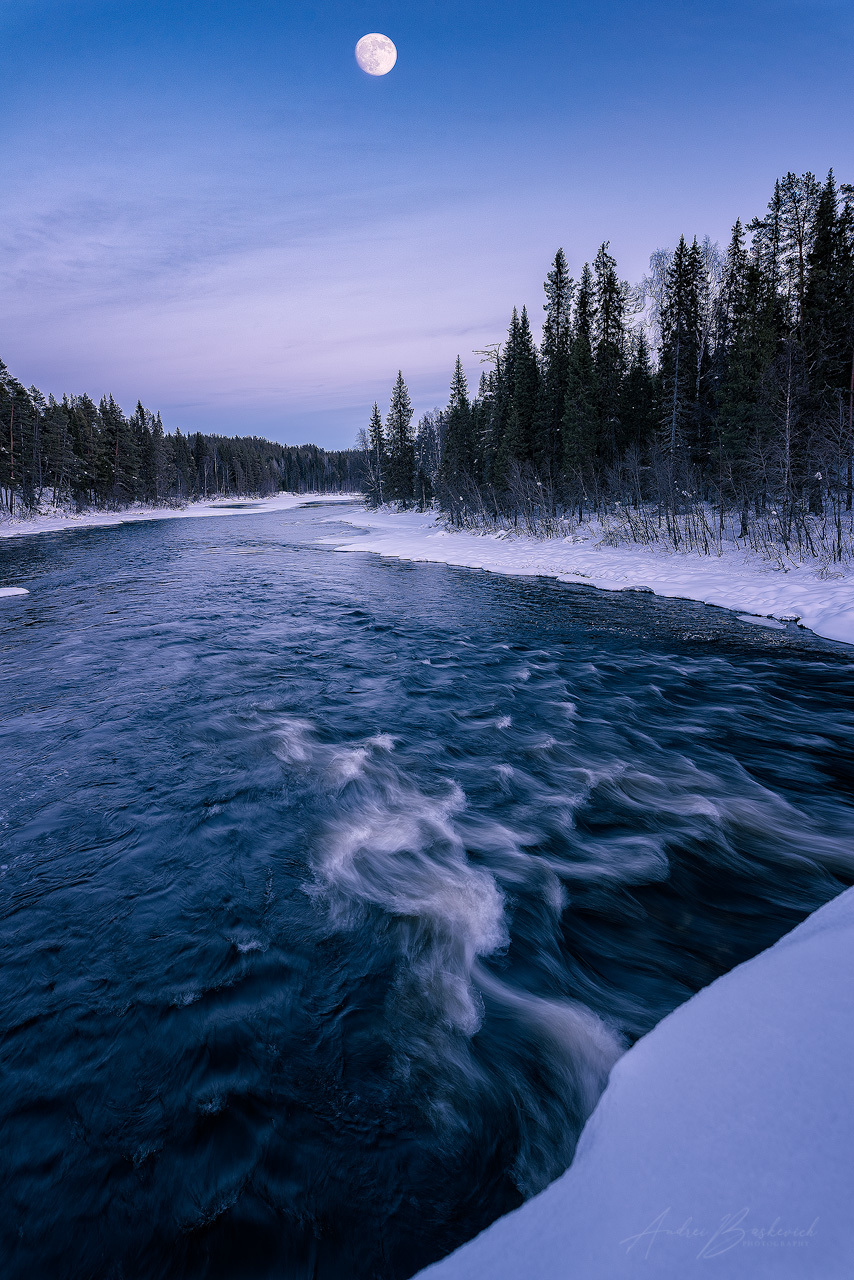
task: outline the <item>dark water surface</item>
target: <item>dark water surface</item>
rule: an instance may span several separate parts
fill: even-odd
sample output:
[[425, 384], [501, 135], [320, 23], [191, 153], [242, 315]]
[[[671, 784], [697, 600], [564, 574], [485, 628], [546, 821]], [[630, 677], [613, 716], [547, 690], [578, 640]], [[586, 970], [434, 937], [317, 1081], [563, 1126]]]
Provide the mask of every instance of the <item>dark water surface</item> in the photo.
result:
[[0, 1152], [3, 1277], [316, 1277], [323, 1280], [403, 1279], [542, 1187], [569, 1163], [578, 1133], [620, 1049], [715, 976], [765, 947], [852, 880], [852, 651], [796, 630], [764, 631], [704, 605], [334, 553], [314, 541], [334, 529], [328, 509], [135, 524], [2, 542], [2, 582], [29, 586], [31, 596], [0, 601], [0, 861], [2, 1066]]

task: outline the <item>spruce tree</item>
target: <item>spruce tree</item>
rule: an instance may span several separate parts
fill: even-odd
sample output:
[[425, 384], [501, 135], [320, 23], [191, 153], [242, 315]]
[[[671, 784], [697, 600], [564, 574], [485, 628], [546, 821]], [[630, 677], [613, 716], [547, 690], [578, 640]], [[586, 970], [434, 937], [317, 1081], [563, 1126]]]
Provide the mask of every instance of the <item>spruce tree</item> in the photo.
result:
[[564, 251], [559, 247], [544, 285], [546, 300], [544, 306], [545, 316], [540, 353], [540, 391], [535, 430], [537, 464], [544, 475], [555, 477], [560, 473], [562, 465], [562, 426], [568, 382], [572, 316], [571, 312], [574, 282], [570, 276]]
[[497, 345], [494, 351], [494, 366], [492, 374], [493, 393], [488, 438], [486, 445], [483, 472], [485, 480], [496, 490], [503, 490], [506, 485], [508, 458], [508, 434], [512, 403], [513, 378], [518, 340], [519, 318], [514, 306], [507, 336], [503, 346]]
[[154, 501], [159, 504], [166, 500], [173, 486], [175, 473], [173, 458], [166, 439], [160, 412], [151, 416], [150, 423], [152, 442], [154, 489]]
[[411, 425], [413, 410], [408, 391], [401, 371], [399, 371], [392, 393], [385, 431], [387, 456], [387, 486], [386, 499], [406, 505], [414, 498], [414, 439]]
[[620, 434], [618, 442], [620, 450], [634, 449], [639, 458], [645, 456], [654, 438], [658, 421], [658, 405], [656, 380], [652, 365], [648, 343], [642, 328], [638, 328], [630, 338], [628, 368], [620, 388], [620, 406], [619, 410]]
[[134, 425], [125, 416], [112, 396], [103, 396], [98, 408], [100, 430], [97, 470], [100, 491], [103, 498], [112, 504], [120, 506], [137, 498], [139, 453]]
[[697, 420], [698, 374], [700, 363], [700, 286], [698, 255], [681, 236], [668, 272], [662, 319], [661, 379], [663, 398], [662, 434], [665, 446], [672, 460], [682, 452], [694, 434]]
[[759, 400], [763, 372], [773, 359], [775, 344], [772, 333], [770, 343], [763, 341], [762, 319], [768, 312], [761, 293], [761, 274], [747, 252], [743, 225], [737, 220], [730, 239], [715, 326], [713, 375], [718, 442], [718, 484], [720, 492], [741, 503], [745, 524], [744, 496], [747, 492], [749, 467], [762, 433]]
[[504, 408], [507, 398], [503, 356], [500, 345], [496, 344], [484, 354], [492, 366], [487, 373], [482, 374], [476, 404], [473, 408], [473, 435], [478, 466], [478, 473], [482, 483], [492, 491], [502, 488], [501, 465], [501, 447], [504, 429]]
[[539, 368], [536, 348], [533, 339], [527, 309], [523, 306], [520, 317], [512, 394], [513, 401], [518, 421], [518, 431], [516, 436], [514, 453], [518, 460], [529, 463], [535, 460], [537, 444], [535, 432], [535, 420], [539, 394]]
[[594, 264], [596, 331], [596, 348], [595, 352], [598, 434], [607, 459], [611, 462], [615, 461], [618, 453], [620, 430], [621, 385], [625, 373], [627, 348], [626, 299], [627, 291], [618, 278], [615, 260], [608, 251], [610, 245], [606, 242], [601, 245]]
[[441, 477], [442, 486], [446, 490], [454, 491], [467, 482], [476, 478], [476, 462], [473, 435], [472, 411], [468, 396], [467, 382], [461, 360], [458, 354], [450, 387], [449, 402], [443, 415], [444, 427], [444, 438]]
[[851, 365], [851, 342], [854, 325], [854, 247], [850, 232], [850, 214], [840, 216], [835, 180], [832, 171], [822, 189], [816, 210], [811, 247], [807, 258], [803, 308], [803, 338], [813, 395], [815, 410], [827, 409], [835, 396], [848, 388]]
[[387, 453], [382, 421], [377, 403], [374, 401], [368, 428], [368, 455], [367, 498], [374, 505], [381, 505], [385, 500], [384, 490], [387, 467]]
[[537, 443], [535, 426], [539, 397], [539, 364], [526, 309], [524, 305], [519, 315], [514, 308], [504, 355], [504, 374], [506, 382], [506, 400], [504, 412], [503, 437], [500, 448], [499, 467], [505, 483], [510, 465], [514, 462], [521, 466], [532, 464], [537, 456]]
[[579, 497], [584, 491], [584, 477], [594, 464], [597, 450], [597, 381], [593, 347], [595, 318], [594, 281], [589, 263], [584, 263], [576, 298], [573, 331], [570, 347], [566, 395], [563, 420], [563, 456], [564, 468], [570, 487]]

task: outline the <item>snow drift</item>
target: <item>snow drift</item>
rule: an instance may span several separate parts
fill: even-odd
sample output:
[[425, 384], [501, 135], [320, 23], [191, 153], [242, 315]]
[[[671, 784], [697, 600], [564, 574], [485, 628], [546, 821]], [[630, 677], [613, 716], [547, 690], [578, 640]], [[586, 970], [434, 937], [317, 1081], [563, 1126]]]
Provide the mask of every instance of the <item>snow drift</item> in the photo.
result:
[[583, 1131], [572, 1167], [545, 1191], [421, 1275], [430, 1280], [613, 1280], [636, 1276], [683, 1280], [690, 1276], [839, 1280], [854, 1274], [854, 1233], [851, 1215], [854, 1180], [854, 888], [822, 907], [774, 946], [717, 980], [659, 1023], [616, 1063], [606, 1090]]

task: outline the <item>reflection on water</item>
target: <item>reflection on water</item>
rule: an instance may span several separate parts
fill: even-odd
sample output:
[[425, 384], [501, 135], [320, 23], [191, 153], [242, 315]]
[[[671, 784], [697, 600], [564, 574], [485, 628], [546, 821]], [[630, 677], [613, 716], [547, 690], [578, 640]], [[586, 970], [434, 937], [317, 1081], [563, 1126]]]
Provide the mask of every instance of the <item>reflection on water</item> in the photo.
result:
[[0, 612], [2, 929], [4, 1274], [9, 1276], [402, 1278], [459, 1243], [561, 1172], [617, 1055], [690, 993], [765, 946], [852, 880], [851, 651], [799, 631], [744, 627], [731, 613], [684, 602], [331, 553], [313, 541], [330, 530], [328, 508], [227, 519], [158, 522], [35, 537], [2, 548], [5, 581], [30, 587], [30, 596], [5, 600]]

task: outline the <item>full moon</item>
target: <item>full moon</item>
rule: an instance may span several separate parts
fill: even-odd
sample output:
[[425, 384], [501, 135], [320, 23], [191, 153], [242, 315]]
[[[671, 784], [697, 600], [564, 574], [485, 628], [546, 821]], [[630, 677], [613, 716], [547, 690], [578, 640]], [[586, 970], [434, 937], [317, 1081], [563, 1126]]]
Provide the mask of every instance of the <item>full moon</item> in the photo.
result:
[[382, 76], [391, 71], [397, 61], [397, 51], [395, 45], [387, 36], [377, 33], [372, 33], [364, 36], [358, 41], [355, 51], [356, 60], [361, 69], [372, 76]]

